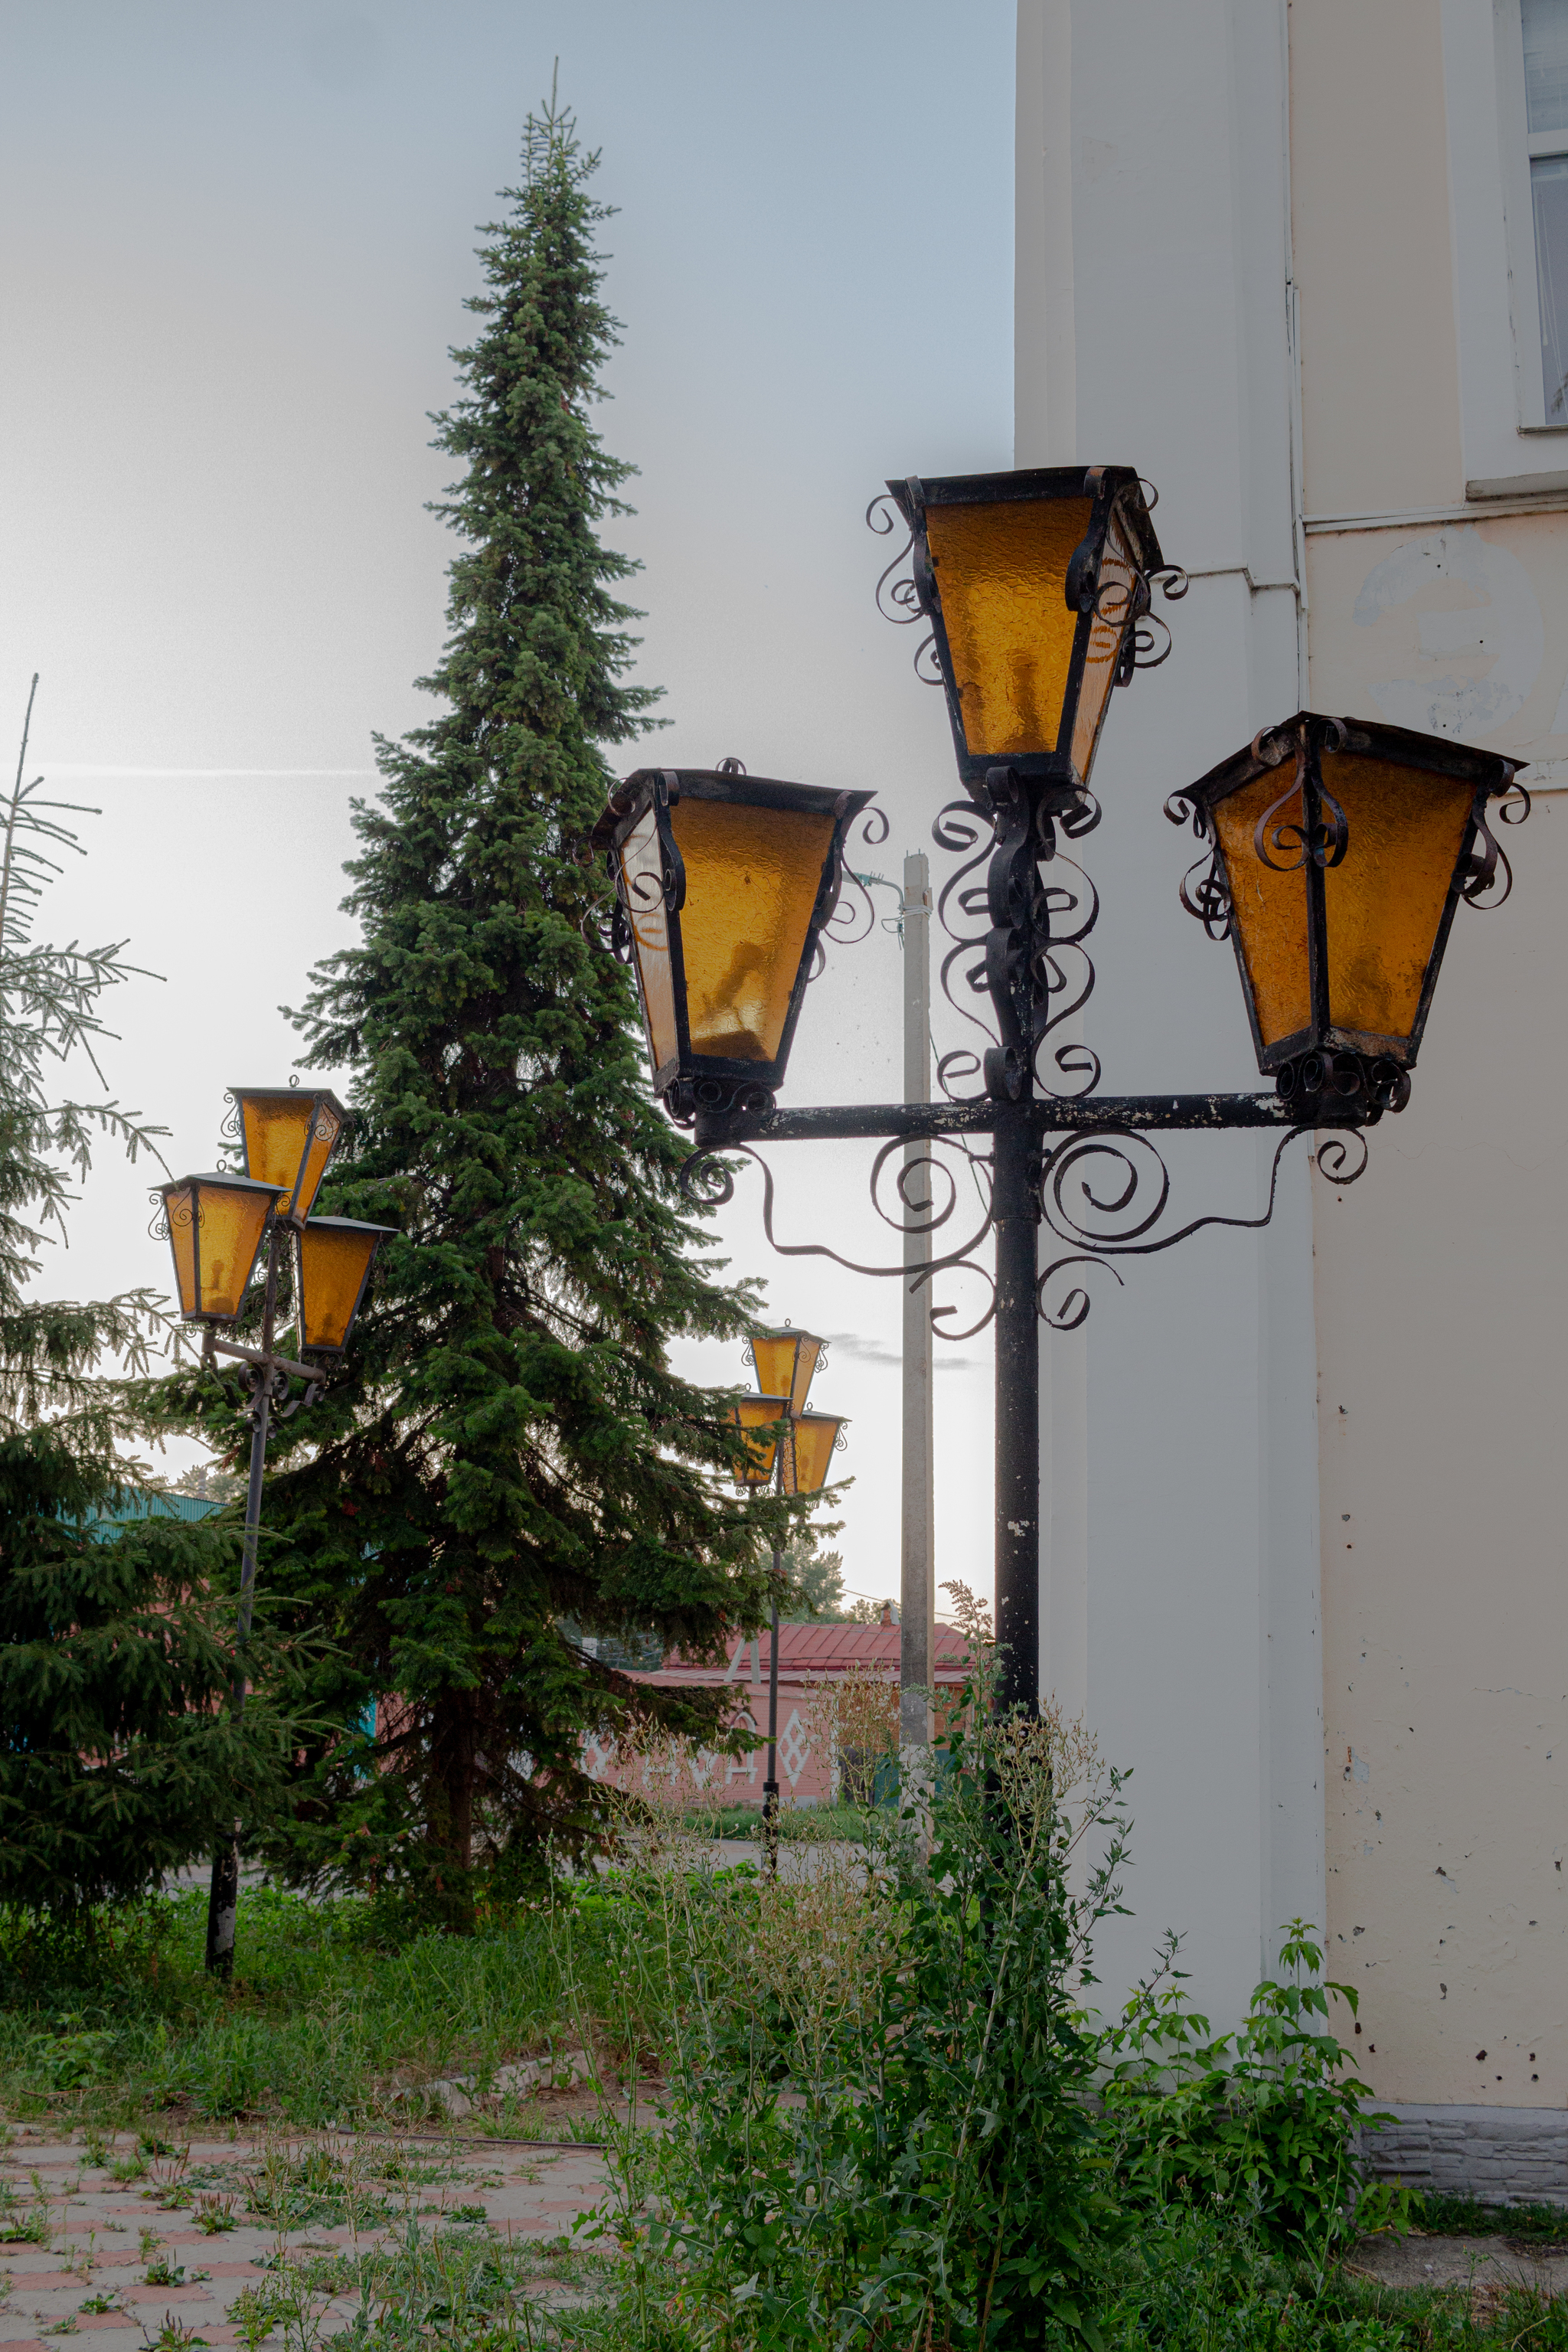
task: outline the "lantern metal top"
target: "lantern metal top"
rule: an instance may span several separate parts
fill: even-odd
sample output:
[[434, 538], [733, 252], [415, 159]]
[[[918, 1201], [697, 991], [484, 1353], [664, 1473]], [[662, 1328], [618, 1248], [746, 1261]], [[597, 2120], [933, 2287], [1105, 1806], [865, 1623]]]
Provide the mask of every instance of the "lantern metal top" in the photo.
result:
[[1508, 892], [1509, 864], [1488, 822], [1489, 802], [1514, 792], [1521, 805], [1500, 812], [1507, 823], [1528, 814], [1529, 796], [1514, 781], [1519, 763], [1497, 753], [1377, 722], [1298, 711], [1171, 798], [1166, 813], [1211, 845], [1183, 884], [1183, 902], [1215, 939], [1232, 939], [1259, 1066], [1287, 1099], [1363, 1095], [1380, 1109], [1404, 1108], [1455, 912], [1460, 901], [1496, 906]]
[[824, 924], [832, 915], [843, 877], [845, 829], [873, 796], [865, 791], [840, 792], [745, 774], [737, 761], [717, 770], [641, 770], [615, 793], [592, 838], [605, 851], [617, 898], [612, 944], [636, 969], [647, 1027], [654, 1087], [674, 1117], [688, 1119], [701, 1109], [767, 1108], [783, 1079], [804, 992]]
[[911, 532], [914, 590], [931, 626], [961, 776], [976, 798], [984, 800], [986, 772], [1001, 764], [1075, 795], [1087, 787], [1111, 686], [1127, 682], [1147, 646], [1139, 627], [1150, 614], [1152, 580], [1180, 580], [1165, 563], [1135, 468], [1109, 466], [1033, 469], [956, 478], [910, 478], [887, 485]]

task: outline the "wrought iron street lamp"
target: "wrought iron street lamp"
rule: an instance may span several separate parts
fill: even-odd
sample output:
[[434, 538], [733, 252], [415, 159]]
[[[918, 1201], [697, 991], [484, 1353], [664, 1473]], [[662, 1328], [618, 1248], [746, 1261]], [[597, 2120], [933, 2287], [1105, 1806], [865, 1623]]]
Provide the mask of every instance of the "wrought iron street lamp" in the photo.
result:
[[[300, 1349], [312, 1354], [342, 1353], [363, 1297], [380, 1243], [393, 1229], [346, 1219], [310, 1217], [309, 1213], [346, 1118], [332, 1095], [301, 1090], [232, 1088], [230, 1115], [247, 1162], [244, 1175], [226, 1171], [183, 1177], [159, 1189], [163, 1227], [170, 1240], [182, 1318], [203, 1328], [203, 1360], [211, 1367], [220, 1356], [243, 1363], [252, 1429], [231, 1706], [242, 1713], [246, 1695], [245, 1652], [251, 1628], [265, 1456], [271, 1412], [285, 1420], [319, 1395], [321, 1370], [282, 1354], [276, 1346], [279, 1278], [289, 1250], [293, 1252], [294, 1300]], [[225, 1978], [232, 1973], [238, 1885], [238, 1824], [216, 1839], [209, 1897], [206, 1966]], [[266, 1248], [260, 1348], [246, 1347], [231, 1336]], [[307, 1383], [301, 1398], [285, 1402], [293, 1380]]]
[[[634, 867], [623, 853], [638, 824], [658, 840], [658, 780], [647, 771], [628, 780], [600, 826], [618, 896], [616, 937], [636, 962], [653, 1046], [655, 1085], [697, 1145], [681, 1175], [689, 1196], [721, 1202], [734, 1192], [727, 1158], [770, 1141], [878, 1138], [872, 1202], [906, 1235], [931, 1236], [953, 1216], [961, 1193], [942, 1150], [959, 1152], [989, 1193], [977, 1231], [929, 1260], [918, 1283], [964, 1268], [992, 1282], [992, 1305], [967, 1331], [949, 1328], [950, 1307], [931, 1311], [940, 1336], [959, 1339], [995, 1322], [995, 1586], [1001, 1704], [1037, 1708], [1039, 1659], [1039, 1322], [1069, 1330], [1089, 1313], [1087, 1270], [1168, 1248], [1204, 1227], [1268, 1223], [1283, 1151], [1296, 1137], [1321, 1132], [1316, 1165], [1334, 1183], [1352, 1182], [1367, 1162], [1364, 1130], [1403, 1107], [1457, 903], [1500, 904], [1510, 879], [1487, 812], [1517, 823], [1530, 808], [1508, 760], [1376, 724], [1298, 713], [1167, 803], [1210, 845], [1182, 896], [1216, 937], [1233, 937], [1258, 1058], [1273, 1092], [1100, 1097], [1099, 1056], [1065, 1033], [1095, 986], [1088, 945], [1100, 908], [1093, 884], [1068, 850], [1100, 819], [1089, 782], [1111, 689], [1168, 657], [1171, 637], [1152, 600], [1184, 594], [1186, 577], [1163, 559], [1141, 480], [1129, 467], [1089, 467], [889, 483], [867, 520], [883, 536], [902, 518], [910, 538], [878, 582], [879, 607], [899, 625], [927, 625], [913, 666], [945, 692], [965, 799], [942, 811], [932, 835], [962, 861], [939, 895], [944, 992], [988, 1034], [984, 1052], [948, 1052], [937, 1069], [945, 1101], [777, 1110], [795, 1018], [826, 934], [847, 938], [837, 892], [856, 887], [843, 844], [866, 796], [846, 794], [807, 918], [790, 934], [794, 993], [747, 1085], [703, 1082], [684, 1049], [691, 1018], [679, 957], [639, 944], [668, 939], [684, 884], [675, 862], [650, 847]], [[1198, 1216], [1167, 1231], [1170, 1178], [1152, 1139], [1159, 1132], [1247, 1128], [1279, 1133], [1262, 1217]], [[701, 1021], [712, 1036], [738, 1034], [752, 954], [734, 887], [707, 900]], [[771, 784], [754, 804], [749, 854], [761, 868], [785, 855], [773, 824], [805, 788]], [[906, 1265], [858, 1265], [823, 1244], [791, 1243], [787, 1250], [907, 1283]], [[926, 1149], [900, 1170], [895, 1213], [878, 1196], [884, 1168], [911, 1142]], [[763, 1231], [773, 1246], [772, 1173], [763, 1162]], [[947, 1177], [943, 1206], [927, 1203], [925, 1179]], [[886, 838], [887, 821], [872, 809], [860, 837]], [[994, 1238], [994, 1276], [973, 1255]], [[660, 1037], [684, 1041], [661, 1059]]]
[[[774, 1484], [778, 1492], [791, 1496], [816, 1495], [827, 1484], [833, 1453], [842, 1448], [846, 1417], [809, 1412], [805, 1407], [812, 1379], [826, 1360], [826, 1343], [819, 1336], [785, 1325], [782, 1329], [759, 1331], [748, 1340], [744, 1354], [757, 1373], [759, 1393], [737, 1400], [731, 1414], [743, 1436], [734, 1462], [736, 1483], [753, 1489]], [[776, 1770], [779, 1622], [776, 1592], [772, 1603], [766, 1768], [763, 1792], [763, 1845], [768, 1868], [776, 1873], [779, 1800]], [[776, 1547], [771, 1557], [775, 1586], [782, 1568]]]

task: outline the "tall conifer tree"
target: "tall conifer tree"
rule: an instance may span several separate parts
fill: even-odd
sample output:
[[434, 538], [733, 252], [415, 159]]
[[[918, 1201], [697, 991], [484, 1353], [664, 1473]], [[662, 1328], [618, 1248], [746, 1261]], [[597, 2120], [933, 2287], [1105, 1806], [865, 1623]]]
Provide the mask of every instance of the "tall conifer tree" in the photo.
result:
[[427, 687], [448, 709], [396, 745], [377, 739], [384, 790], [354, 815], [362, 849], [348, 869], [363, 941], [320, 968], [301, 1014], [310, 1066], [354, 1067], [353, 1136], [321, 1207], [396, 1225], [341, 1383], [283, 1433], [294, 1456], [269, 1486], [267, 1516], [280, 1536], [269, 1571], [339, 1643], [345, 1662], [322, 1696], [349, 1722], [381, 1700], [374, 1762], [352, 1737], [312, 1753], [295, 1813], [293, 1867], [404, 1882], [459, 1927], [484, 1876], [514, 1881], [536, 1864], [542, 1839], [590, 1831], [596, 1790], [580, 1766], [581, 1735], [650, 1717], [700, 1736], [713, 1732], [712, 1708], [653, 1692], [599, 1660], [590, 1636], [641, 1629], [689, 1651], [711, 1650], [730, 1625], [755, 1626], [767, 1603], [764, 1545], [781, 1506], [742, 1506], [729, 1494], [724, 1401], [673, 1376], [666, 1350], [674, 1335], [736, 1333], [746, 1297], [715, 1286], [674, 1176], [687, 1148], [648, 1098], [641, 1032], [628, 976], [606, 950], [609, 883], [586, 845], [613, 779], [603, 752], [645, 728], [654, 691], [626, 682], [634, 614], [614, 593], [636, 566], [598, 543], [630, 468], [606, 453], [589, 420], [616, 328], [603, 301], [589, 156], [554, 100], [527, 125], [523, 182], [481, 251], [488, 290], [469, 303], [480, 331], [455, 357], [466, 395], [437, 419], [438, 445], [467, 468], [439, 510], [466, 543], [450, 566], [449, 640]]

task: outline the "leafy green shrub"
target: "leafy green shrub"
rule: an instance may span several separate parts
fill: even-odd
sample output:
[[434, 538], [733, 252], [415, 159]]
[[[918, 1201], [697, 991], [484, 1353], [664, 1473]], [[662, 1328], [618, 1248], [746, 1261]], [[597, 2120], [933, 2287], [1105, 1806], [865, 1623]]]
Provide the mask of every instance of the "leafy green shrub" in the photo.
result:
[[109, 2031], [70, 2030], [56, 2034], [40, 2034], [34, 2037], [32, 2071], [54, 2092], [76, 2090], [100, 2079], [107, 2070], [115, 2051], [116, 2036]]
[[1263, 1980], [1254, 1990], [1247, 2017], [1236, 2033], [1212, 2037], [1208, 2019], [1187, 2006], [1172, 1937], [1159, 1975], [1134, 1996], [1108, 2044], [1111, 2065], [1101, 2089], [1119, 2179], [1131, 2201], [1147, 2204], [1181, 2198], [1250, 2218], [1271, 2245], [1327, 2246], [1352, 2230], [1359, 2179], [1356, 2152], [1362, 2125], [1385, 2119], [1365, 2111], [1373, 2092], [1354, 2075], [1352, 2053], [1330, 2032], [1313, 2030], [1313, 2019], [1327, 2021], [1331, 1996], [1354, 2014], [1358, 1997], [1351, 1986], [1318, 1981], [1323, 1957], [1307, 1924], [1297, 1918], [1287, 1925], [1279, 1959], [1290, 1981]]

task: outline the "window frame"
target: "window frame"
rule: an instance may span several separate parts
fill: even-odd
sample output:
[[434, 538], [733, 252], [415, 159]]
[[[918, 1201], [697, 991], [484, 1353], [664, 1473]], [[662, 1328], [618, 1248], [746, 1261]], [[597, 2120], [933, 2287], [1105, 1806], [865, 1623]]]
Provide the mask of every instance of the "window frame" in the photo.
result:
[[1510, 306], [1514, 344], [1514, 368], [1520, 431], [1527, 434], [1568, 432], [1568, 414], [1556, 420], [1546, 415], [1540, 277], [1531, 168], [1533, 162], [1568, 156], [1568, 131], [1531, 133], [1528, 129], [1521, 0], [1495, 0], [1494, 17], [1497, 48], [1497, 87], [1504, 211], [1510, 268]]

